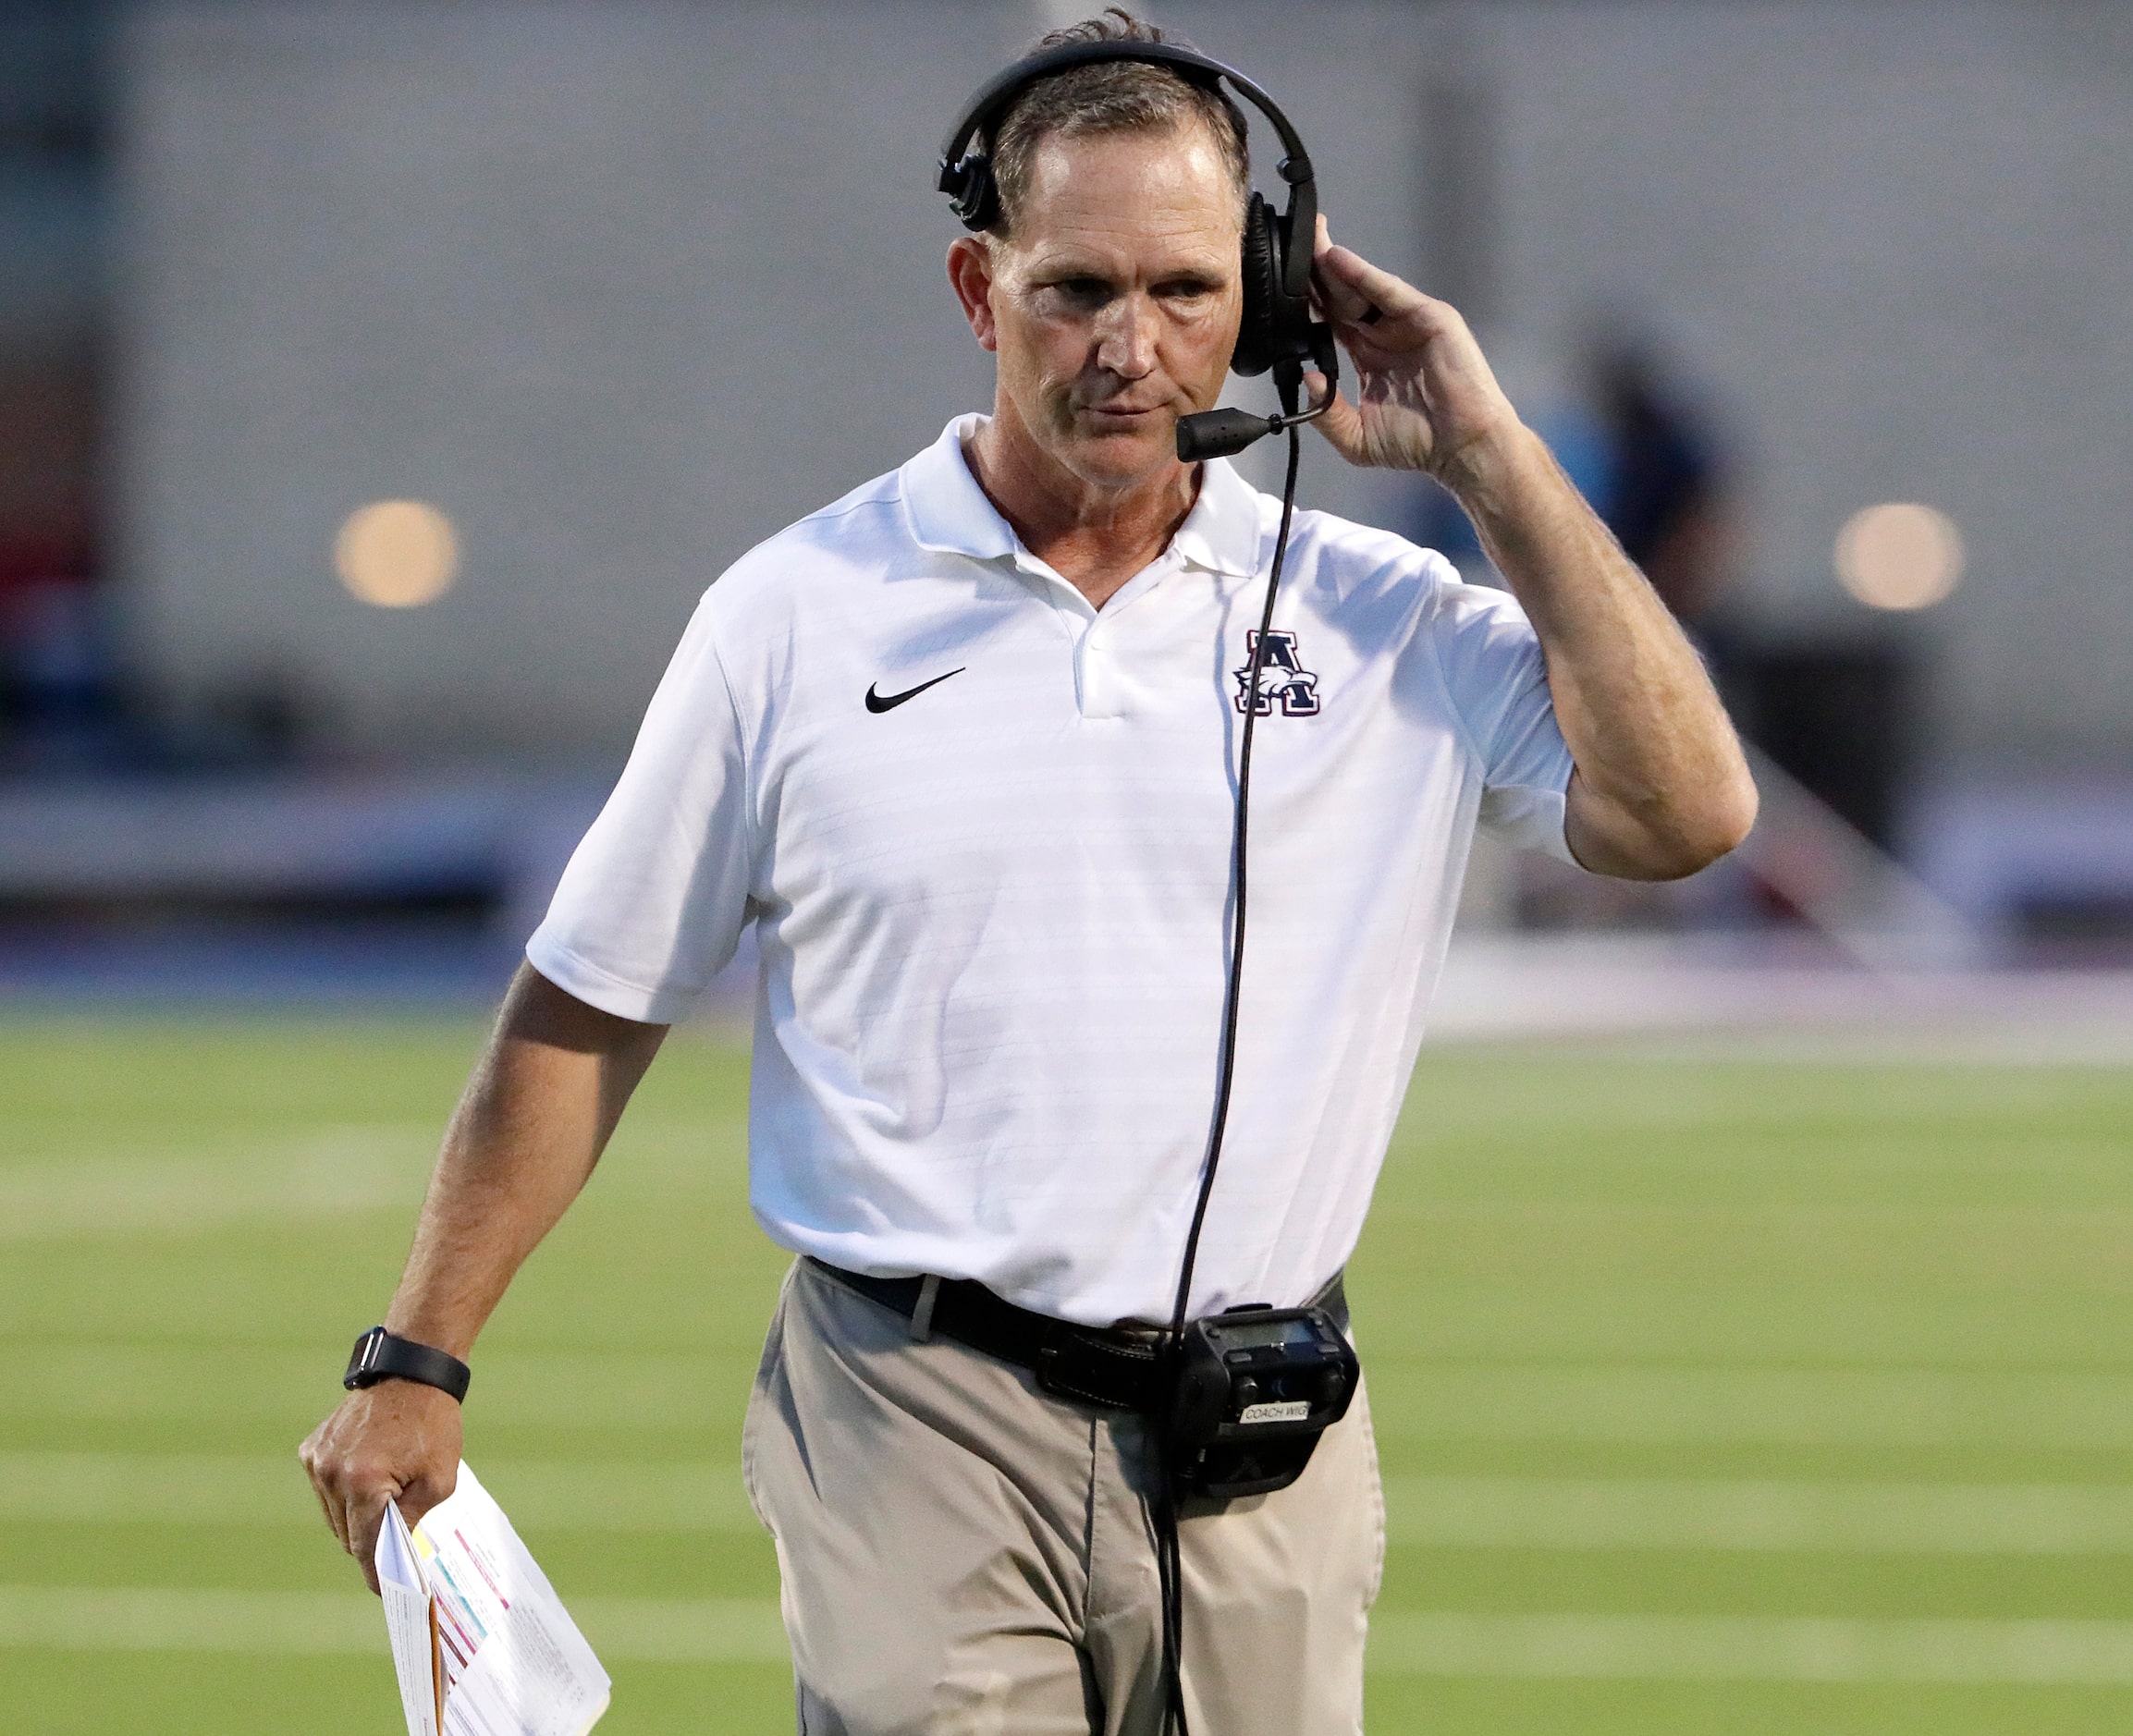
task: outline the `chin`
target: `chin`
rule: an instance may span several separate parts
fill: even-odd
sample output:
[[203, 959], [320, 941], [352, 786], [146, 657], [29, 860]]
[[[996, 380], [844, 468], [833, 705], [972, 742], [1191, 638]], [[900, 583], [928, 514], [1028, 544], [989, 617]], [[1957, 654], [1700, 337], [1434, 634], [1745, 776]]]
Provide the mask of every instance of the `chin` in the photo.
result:
[[1077, 429], [1067, 436], [1058, 456], [1071, 470], [1089, 482], [1109, 485], [1127, 485], [1146, 479], [1175, 461], [1175, 422], [1171, 417], [1150, 417], [1146, 425], [1102, 432]]

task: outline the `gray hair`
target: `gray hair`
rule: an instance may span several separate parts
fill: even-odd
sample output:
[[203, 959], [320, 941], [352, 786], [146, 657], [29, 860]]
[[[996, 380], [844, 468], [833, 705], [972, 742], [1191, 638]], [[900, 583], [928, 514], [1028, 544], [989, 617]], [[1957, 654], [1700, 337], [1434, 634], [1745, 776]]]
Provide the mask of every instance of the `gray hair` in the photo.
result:
[[[1074, 67], [1028, 86], [999, 122], [989, 145], [992, 172], [999, 192], [999, 215], [989, 233], [1005, 239], [1026, 196], [1036, 151], [1047, 138], [1166, 131], [1198, 122], [1207, 128], [1236, 188], [1240, 215], [1248, 199], [1250, 184], [1248, 136], [1244, 117], [1223, 91], [1189, 81], [1170, 67], [1143, 62], [1117, 61]], [[1187, 40], [1112, 6], [1100, 16], [1050, 31], [1030, 52], [1085, 43], [1150, 43], [1193, 47]]]

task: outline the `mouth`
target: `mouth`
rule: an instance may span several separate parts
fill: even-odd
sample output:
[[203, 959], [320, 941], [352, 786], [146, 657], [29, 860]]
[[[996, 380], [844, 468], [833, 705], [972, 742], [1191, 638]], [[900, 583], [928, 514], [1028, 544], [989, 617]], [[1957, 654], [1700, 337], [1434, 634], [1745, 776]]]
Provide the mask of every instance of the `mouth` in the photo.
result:
[[1163, 415], [1169, 408], [1166, 404], [1143, 407], [1106, 403], [1084, 407], [1081, 414], [1094, 421], [1131, 426], [1147, 422]]

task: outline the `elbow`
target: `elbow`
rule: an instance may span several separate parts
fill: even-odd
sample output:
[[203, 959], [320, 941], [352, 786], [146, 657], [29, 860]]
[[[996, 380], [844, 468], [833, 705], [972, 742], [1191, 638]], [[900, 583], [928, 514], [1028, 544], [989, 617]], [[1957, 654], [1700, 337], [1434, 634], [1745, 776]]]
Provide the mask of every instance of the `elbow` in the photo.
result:
[[1759, 798], [1744, 766], [1733, 777], [1717, 781], [1688, 798], [1649, 802], [1637, 809], [1598, 801], [1573, 801], [1568, 826], [1572, 854], [1588, 871], [1616, 878], [1656, 882], [1684, 879], [1711, 865], [1745, 842], [1756, 821]]
[[1673, 814], [1672, 824], [1651, 837], [1645, 877], [1663, 881], [1683, 879], [1701, 871], [1735, 850], [1749, 836], [1758, 815], [1760, 797], [1745, 767]]
[[1705, 866], [1731, 853], [1747, 841], [1759, 814], [1759, 793], [1745, 763], [1738, 765], [1727, 782], [1713, 818], [1710, 853], [1701, 865]]

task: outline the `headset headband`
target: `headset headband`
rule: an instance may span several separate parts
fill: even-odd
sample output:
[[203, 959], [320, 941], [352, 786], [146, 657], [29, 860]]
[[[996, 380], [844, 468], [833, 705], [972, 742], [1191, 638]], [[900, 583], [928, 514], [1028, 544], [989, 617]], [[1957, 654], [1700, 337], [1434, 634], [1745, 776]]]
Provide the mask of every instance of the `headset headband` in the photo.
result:
[[1171, 43], [1111, 41], [1071, 43], [1038, 52], [1005, 68], [977, 92], [946, 138], [938, 166], [938, 189], [961, 202], [970, 182], [973, 165], [986, 161], [984, 152], [967, 153], [978, 133], [989, 130], [1026, 86], [1080, 66], [1110, 62], [1137, 62], [1168, 67], [1192, 83], [1212, 91], [1223, 79], [1264, 115], [1281, 139], [1285, 153], [1276, 171], [1292, 190], [1285, 218], [1290, 243], [1284, 251], [1282, 289], [1299, 300], [1308, 291], [1317, 212], [1315, 174], [1307, 153], [1291, 123], [1266, 92], [1237, 71], [1194, 50]]

